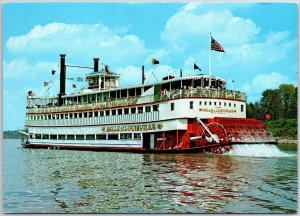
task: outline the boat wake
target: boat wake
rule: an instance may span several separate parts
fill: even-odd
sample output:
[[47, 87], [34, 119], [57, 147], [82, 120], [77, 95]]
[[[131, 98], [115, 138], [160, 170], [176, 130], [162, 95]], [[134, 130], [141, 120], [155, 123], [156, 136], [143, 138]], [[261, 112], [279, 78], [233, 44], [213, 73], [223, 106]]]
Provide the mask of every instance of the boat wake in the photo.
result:
[[242, 144], [240, 145], [233, 145], [231, 150], [228, 152], [224, 154], [228, 155], [243, 156], [250, 157], [289, 157], [296, 156], [296, 154], [292, 154], [281, 151], [276, 145], [264, 144]]

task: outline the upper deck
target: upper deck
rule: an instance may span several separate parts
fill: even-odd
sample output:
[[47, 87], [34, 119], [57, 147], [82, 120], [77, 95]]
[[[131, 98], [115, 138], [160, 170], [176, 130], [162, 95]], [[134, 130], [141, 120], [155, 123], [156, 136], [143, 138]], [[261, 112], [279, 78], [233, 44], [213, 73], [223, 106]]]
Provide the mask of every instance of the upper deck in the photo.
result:
[[153, 84], [148, 84], [122, 88], [115, 88], [103, 90], [97, 88], [93, 89], [85, 89], [77, 94], [66, 95], [62, 96], [63, 104], [59, 106], [58, 101], [60, 97], [47, 97], [27, 96], [27, 113], [46, 113], [65, 112], [77, 110], [83, 110], [104, 109], [116, 107], [122, 107], [131, 106], [136, 104], [153, 103], [158, 103], [162, 101], [184, 98], [202, 98], [223, 99], [241, 101], [246, 101], [246, 95], [238, 91], [228, 90], [226, 88], [226, 80], [216, 77], [212, 77], [205, 75], [198, 75], [196, 76], [192, 76], [176, 78], [167, 80]]

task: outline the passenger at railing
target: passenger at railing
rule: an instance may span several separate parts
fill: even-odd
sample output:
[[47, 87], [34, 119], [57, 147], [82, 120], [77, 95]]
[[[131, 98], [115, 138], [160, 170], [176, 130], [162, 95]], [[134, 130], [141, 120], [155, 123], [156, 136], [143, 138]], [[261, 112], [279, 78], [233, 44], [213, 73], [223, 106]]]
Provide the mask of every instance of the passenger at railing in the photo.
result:
[[168, 100], [169, 99], [170, 99], [171, 92], [166, 90], [165, 88], [165, 94]]

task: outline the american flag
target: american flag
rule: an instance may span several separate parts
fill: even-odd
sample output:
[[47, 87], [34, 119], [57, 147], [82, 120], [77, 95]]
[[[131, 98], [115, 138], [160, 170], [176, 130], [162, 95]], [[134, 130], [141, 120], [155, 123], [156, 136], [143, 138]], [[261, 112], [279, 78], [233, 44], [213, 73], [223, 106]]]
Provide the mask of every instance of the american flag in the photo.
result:
[[211, 50], [212, 50], [220, 52], [225, 52], [223, 47], [211, 36]]

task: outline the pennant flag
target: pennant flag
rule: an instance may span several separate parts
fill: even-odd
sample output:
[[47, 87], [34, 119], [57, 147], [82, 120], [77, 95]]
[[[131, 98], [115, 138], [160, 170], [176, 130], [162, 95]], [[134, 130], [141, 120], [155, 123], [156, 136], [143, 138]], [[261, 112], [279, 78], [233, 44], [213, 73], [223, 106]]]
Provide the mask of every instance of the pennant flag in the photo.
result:
[[225, 52], [223, 47], [211, 36], [211, 50], [212, 50], [220, 52]]
[[194, 70], [199, 69], [201, 72], [201, 70], [198, 65], [197, 66], [194, 62]]
[[74, 84], [72, 84], [72, 88], [76, 88], [76, 85]]
[[48, 82], [44, 82], [44, 86], [48, 86], [50, 84]]
[[52, 70], [52, 75], [54, 75], [56, 71], [53, 69]]
[[152, 59], [152, 63], [153, 65], [158, 64], [159, 64], [159, 61], [153, 58]]

